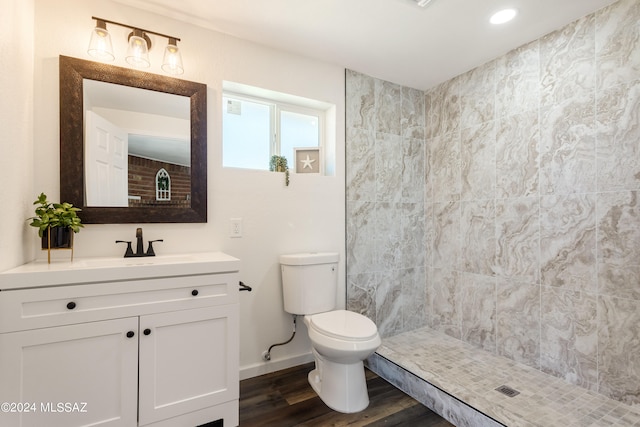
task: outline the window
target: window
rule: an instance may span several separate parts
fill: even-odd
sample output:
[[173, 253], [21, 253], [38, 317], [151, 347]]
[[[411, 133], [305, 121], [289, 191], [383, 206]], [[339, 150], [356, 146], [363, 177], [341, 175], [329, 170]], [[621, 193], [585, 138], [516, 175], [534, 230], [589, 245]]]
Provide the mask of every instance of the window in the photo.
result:
[[161, 201], [171, 201], [171, 182], [170, 177], [167, 171], [162, 167], [156, 174], [156, 200]]
[[272, 115], [273, 106], [266, 103], [224, 95], [223, 100], [223, 167], [237, 167], [255, 169], [268, 169], [268, 162], [271, 156], [271, 150], [273, 130]]
[[[314, 101], [249, 87], [242, 85], [232, 84], [235, 91], [227, 90], [223, 93], [223, 167], [229, 167], [268, 170], [271, 156], [278, 155], [286, 157], [290, 169], [295, 170], [294, 159], [294, 148], [307, 147], [324, 147], [325, 119], [329, 105]], [[242, 89], [240, 93], [236, 90], [240, 87]]]
[[320, 147], [320, 117], [318, 114], [314, 115], [310, 113], [306, 114], [301, 112], [289, 111], [281, 109], [279, 116], [280, 138], [280, 149], [279, 153], [287, 158], [290, 168], [293, 164], [294, 156], [294, 148], [299, 147]]

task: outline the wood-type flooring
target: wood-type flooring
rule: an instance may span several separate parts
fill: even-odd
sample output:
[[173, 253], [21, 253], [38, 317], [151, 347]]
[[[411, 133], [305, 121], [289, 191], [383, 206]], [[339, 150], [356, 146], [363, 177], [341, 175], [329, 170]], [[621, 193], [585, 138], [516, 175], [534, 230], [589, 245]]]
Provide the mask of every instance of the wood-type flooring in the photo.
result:
[[353, 414], [345, 414], [334, 411], [327, 407], [316, 394], [308, 383], [307, 375], [313, 368], [313, 362], [280, 371], [240, 381], [240, 427], [281, 427], [298, 426], [317, 427], [340, 426], [358, 426], [379, 427], [383, 426], [432, 427], [451, 427], [450, 423], [370, 371], [366, 369], [366, 375], [370, 401], [368, 408], [361, 412]]

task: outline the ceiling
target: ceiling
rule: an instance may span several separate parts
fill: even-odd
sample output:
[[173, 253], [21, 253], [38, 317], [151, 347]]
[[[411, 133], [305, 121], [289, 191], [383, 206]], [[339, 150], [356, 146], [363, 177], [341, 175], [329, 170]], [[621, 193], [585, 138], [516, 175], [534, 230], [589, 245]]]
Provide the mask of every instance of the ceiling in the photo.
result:
[[[125, 4], [269, 46], [331, 63], [378, 78], [418, 89], [427, 89], [478, 66], [511, 50], [614, 2], [616, 0], [434, 0], [425, 8], [418, 7], [414, 0], [214, 0], [117, 0]], [[487, 21], [492, 13], [506, 7], [515, 7], [519, 12], [514, 20], [501, 26], [493, 26]]]

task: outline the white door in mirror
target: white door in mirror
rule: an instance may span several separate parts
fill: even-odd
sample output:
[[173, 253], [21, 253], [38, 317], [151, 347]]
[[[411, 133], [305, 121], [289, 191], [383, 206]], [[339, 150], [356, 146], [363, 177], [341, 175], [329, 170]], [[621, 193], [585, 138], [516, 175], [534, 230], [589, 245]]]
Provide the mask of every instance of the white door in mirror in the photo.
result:
[[91, 111], [86, 111], [86, 156], [85, 160], [87, 179], [86, 197], [88, 206], [113, 207], [128, 207], [128, 139], [126, 132], [99, 115]]

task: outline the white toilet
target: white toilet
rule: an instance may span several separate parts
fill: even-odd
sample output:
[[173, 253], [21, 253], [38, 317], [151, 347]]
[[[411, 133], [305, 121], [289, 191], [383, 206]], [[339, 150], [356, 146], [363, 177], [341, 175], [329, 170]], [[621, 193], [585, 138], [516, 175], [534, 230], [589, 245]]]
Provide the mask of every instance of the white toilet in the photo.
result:
[[308, 378], [311, 386], [328, 407], [339, 412], [352, 413], [364, 410], [369, 404], [363, 361], [377, 349], [381, 343], [376, 326], [371, 320], [360, 314], [344, 310], [335, 310], [338, 278], [339, 253], [300, 253], [280, 256], [282, 274], [284, 309], [291, 314], [304, 315], [304, 321], [308, 329], [315, 361], [315, 369], [309, 373]]

